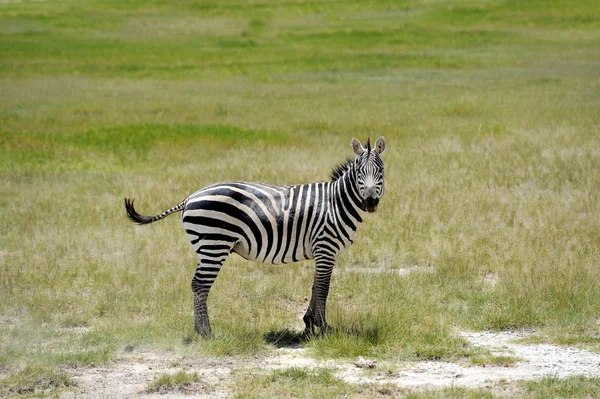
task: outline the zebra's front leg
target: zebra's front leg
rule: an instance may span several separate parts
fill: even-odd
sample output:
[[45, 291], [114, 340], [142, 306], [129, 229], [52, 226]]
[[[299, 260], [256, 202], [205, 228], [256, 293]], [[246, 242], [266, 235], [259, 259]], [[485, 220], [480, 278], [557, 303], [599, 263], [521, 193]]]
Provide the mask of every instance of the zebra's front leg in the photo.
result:
[[309, 306], [303, 318], [305, 325], [305, 334], [315, 334], [315, 327], [321, 328], [321, 332], [326, 332], [330, 330], [330, 326], [326, 322], [326, 302], [329, 291], [331, 277], [332, 271], [336, 261], [335, 256], [328, 255], [315, 255], [315, 275], [312, 290], [312, 294]]

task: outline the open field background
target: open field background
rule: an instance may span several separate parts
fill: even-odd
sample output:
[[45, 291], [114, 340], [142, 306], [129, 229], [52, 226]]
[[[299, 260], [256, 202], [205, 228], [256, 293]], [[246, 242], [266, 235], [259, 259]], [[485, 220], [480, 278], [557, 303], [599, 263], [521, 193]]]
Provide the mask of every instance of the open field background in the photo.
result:
[[[196, 260], [176, 216], [146, 227], [133, 226], [124, 216], [123, 197], [134, 197], [141, 213], [155, 214], [174, 205], [199, 188], [219, 180], [252, 180], [286, 184], [328, 180], [330, 168], [350, 155], [350, 139], [386, 136], [386, 194], [377, 213], [366, 217], [353, 247], [341, 256], [328, 303], [329, 320], [338, 330], [332, 335], [301, 344], [316, 359], [370, 357], [381, 361], [456, 360], [484, 363], [499, 360], [456, 334], [465, 330], [536, 330], [536, 341], [600, 350], [600, 8], [598, 1], [443, 0], [367, 1], [102, 1], [0, 1], [0, 379], [0, 397], [34, 393], [22, 387], [35, 386], [50, 394], [74, 388], [66, 370], [108, 364], [125, 351], [169, 351], [193, 358], [269, 356], [279, 344], [297, 343], [314, 270], [310, 262], [275, 267], [250, 263], [231, 255], [210, 294], [209, 308], [216, 340], [196, 340], [193, 330], [190, 283]], [[232, 393], [243, 396], [316, 395], [310, 387], [328, 387], [322, 395], [372, 395], [378, 391], [350, 391], [327, 372], [295, 371], [268, 376], [252, 387], [243, 373]], [[569, 380], [549, 379], [519, 388], [519, 395], [561, 396], [568, 387], [593, 396], [599, 379]], [[452, 390], [438, 395], [490, 397], [491, 392]]]

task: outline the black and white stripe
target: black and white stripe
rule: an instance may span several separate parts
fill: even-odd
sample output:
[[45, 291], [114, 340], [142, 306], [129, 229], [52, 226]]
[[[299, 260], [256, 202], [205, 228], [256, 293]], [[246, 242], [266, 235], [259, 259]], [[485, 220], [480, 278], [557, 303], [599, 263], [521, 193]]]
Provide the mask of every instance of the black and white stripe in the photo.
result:
[[355, 138], [352, 143], [355, 156], [334, 169], [331, 182], [286, 186], [246, 182], [226, 182], [214, 184], [195, 192], [178, 205], [156, 216], [150, 217], [140, 215], [135, 211], [132, 200], [125, 199], [127, 214], [131, 220], [139, 224], [147, 224], [161, 219], [174, 212], [183, 211], [182, 220], [183, 226], [198, 257], [198, 266], [192, 281], [195, 312], [195, 327], [199, 333], [207, 335], [211, 334], [206, 305], [206, 299], [223, 263], [232, 251], [246, 259], [271, 264], [281, 264], [310, 259], [315, 259], [316, 267], [312, 298], [304, 319], [307, 330], [312, 332], [315, 327], [327, 327], [325, 316], [325, 306], [332, 269], [340, 252], [352, 244], [358, 224], [362, 222], [361, 211], [374, 212], [384, 192], [383, 165], [380, 155], [385, 148], [385, 140], [379, 137], [373, 150], [368, 141], [365, 149]]

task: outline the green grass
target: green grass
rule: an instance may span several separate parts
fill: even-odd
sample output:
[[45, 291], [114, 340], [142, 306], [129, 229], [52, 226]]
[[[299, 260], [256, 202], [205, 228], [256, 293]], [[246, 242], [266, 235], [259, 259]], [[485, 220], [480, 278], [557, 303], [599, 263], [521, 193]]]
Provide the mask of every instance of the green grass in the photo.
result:
[[600, 397], [600, 380], [596, 378], [589, 378], [577, 376], [568, 378], [546, 377], [539, 381], [530, 381], [522, 383], [527, 392], [526, 398], [596, 398]]
[[[176, 8], [163, 3], [150, 4], [128, 1], [124, 7], [101, 1], [73, 2], [23, 7], [7, 4], [0, 9], [0, 18], [5, 24], [1, 42], [4, 55], [0, 70], [9, 76], [74, 75], [141, 78], [158, 77], [165, 79], [213, 78], [222, 79], [231, 76], [277, 76], [298, 73], [330, 71], [360, 72], [397, 70], [404, 68], [457, 68], [521, 64], [549, 56], [548, 47], [572, 52], [571, 41], [553, 34], [557, 30], [583, 30], [589, 33], [578, 45], [594, 49], [595, 30], [600, 24], [597, 16], [598, 7], [593, 1], [579, 1], [577, 7], [568, 7], [566, 2], [556, 2], [549, 6], [545, 1], [513, 2], [495, 0], [487, 2], [448, 2], [436, 5], [418, 1], [390, 2], [341, 2], [321, 4], [299, 2], [248, 4], [241, 2], [224, 2], [200, 6], [193, 2]], [[554, 53], [553, 59], [563, 55]]]
[[310, 370], [303, 368], [293, 367], [288, 369], [276, 370], [263, 374], [248, 372], [238, 375], [233, 396], [243, 398], [276, 397], [320, 398], [346, 396], [355, 397], [364, 390], [349, 383], [346, 383], [334, 376], [332, 371], [324, 368]]
[[57, 393], [66, 388], [74, 387], [76, 384], [67, 374], [49, 367], [38, 365], [30, 365], [19, 370], [0, 380], [0, 395], [5, 398], [14, 397], [40, 397], [49, 396]]
[[422, 392], [417, 392], [409, 393], [404, 397], [407, 399], [456, 399], [491, 399], [495, 397], [490, 392], [483, 390], [477, 390], [458, 387], [452, 387], [439, 390], [433, 390]]
[[187, 373], [184, 369], [174, 374], [160, 374], [149, 384], [146, 390], [147, 393], [159, 393], [164, 394], [173, 391], [184, 389], [196, 382], [201, 381], [197, 373]]
[[400, 397], [410, 399], [428, 399], [441, 398], [464, 399], [489, 399], [493, 398], [492, 394], [484, 390], [475, 390], [457, 387], [435, 390], [411, 390], [391, 385], [363, 384], [351, 384], [343, 381], [335, 376], [335, 370], [324, 368], [319, 368], [311, 370], [296, 367], [285, 369], [275, 370], [264, 373], [253, 371], [238, 372], [233, 392], [234, 397], [243, 398], [287, 397], [302, 398], [329, 398], [334, 397], [357, 398], [384, 397]]
[[476, 355], [471, 357], [470, 364], [474, 366], [495, 366], [510, 367], [522, 360], [518, 358], [513, 356], [506, 356], [484, 355]]
[[[337, 397], [342, 396], [352, 398], [377, 397], [381, 396], [402, 397], [408, 399], [432, 399], [441, 398], [464, 399], [491, 399], [497, 397], [507, 397], [506, 392], [502, 394], [496, 394], [485, 389], [471, 389], [459, 387], [455, 387], [436, 390], [409, 390], [390, 385], [372, 385], [348, 384], [338, 379], [330, 369], [316, 369], [311, 371], [301, 368], [293, 368], [272, 371], [267, 373], [247, 372], [238, 373], [234, 393], [235, 397], [246, 397], [250, 398], [267, 397]], [[598, 379], [577, 376], [568, 378], [546, 377], [540, 380], [521, 382], [511, 393], [511, 397], [560, 399], [558, 398], [599, 398], [599, 384]]]
[[[0, 337], [0, 364], [12, 369], [36, 361], [46, 366], [103, 364], [125, 346], [169, 348], [199, 355], [263, 355], [279, 345], [277, 337], [308, 348], [314, 356], [355, 358], [361, 356], [399, 360], [470, 358], [481, 354], [454, 334], [455, 329], [536, 328], [548, 341], [597, 348], [600, 217], [600, 76], [599, 72], [600, 8], [596, 1], [507, 1], [291, 2], [167, 2], [49, 1], [0, 4]], [[123, 197], [134, 197], [141, 213], [157, 213], [179, 202], [190, 193], [217, 180], [246, 180], [288, 184], [327, 180], [331, 168], [350, 154], [349, 139], [386, 136], [386, 194], [377, 213], [366, 217], [353, 247], [340, 257], [327, 306], [334, 334], [304, 342], [297, 336], [313, 277], [311, 262], [275, 267], [250, 263], [232, 255], [212, 289], [209, 304], [216, 340], [201, 340], [193, 335], [190, 283], [196, 260], [176, 217], [145, 228], [132, 225], [124, 218]], [[359, 268], [397, 269], [415, 266], [433, 268], [431, 273], [396, 274], [354, 272]]]

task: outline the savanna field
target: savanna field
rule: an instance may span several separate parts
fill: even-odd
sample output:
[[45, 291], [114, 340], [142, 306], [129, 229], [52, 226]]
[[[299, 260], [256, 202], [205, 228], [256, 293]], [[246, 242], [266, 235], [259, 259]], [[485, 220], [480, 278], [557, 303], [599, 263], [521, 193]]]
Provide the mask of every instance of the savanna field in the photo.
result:
[[[600, 353], [600, 2], [556, 0], [256, 1], [15, 1], [0, 1], [0, 397], [50, 396], [79, 393], [72, 371], [113, 364], [124, 352], [174, 353], [187, 359], [248, 359], [272, 355], [280, 345], [300, 345], [314, 359], [355, 359], [360, 356], [389, 362], [446, 361], [494, 363], [495, 357], [465, 341], [459, 331], [535, 331], [535, 342], [573, 346]], [[300, 335], [314, 272], [313, 261], [277, 266], [252, 263], [234, 255], [228, 258], [208, 298], [215, 339], [200, 339], [194, 331], [190, 283], [197, 261], [177, 215], [148, 226], [136, 226], [126, 219], [122, 199], [132, 196], [140, 213], [154, 215], [175, 205], [191, 193], [216, 181], [240, 180], [287, 184], [327, 181], [333, 167], [351, 155], [350, 139], [385, 136], [386, 193], [376, 213], [365, 216], [353, 246], [339, 257], [327, 305], [332, 334], [305, 340]], [[494, 391], [461, 389], [418, 392], [396, 388], [391, 391], [347, 384], [330, 372], [295, 368], [252, 375], [238, 370], [229, 383], [231, 397], [446, 397], [496, 397]], [[518, 397], [599, 397], [600, 378], [553, 379], [516, 387], [511, 393]], [[195, 376], [181, 372], [181, 380]]]

